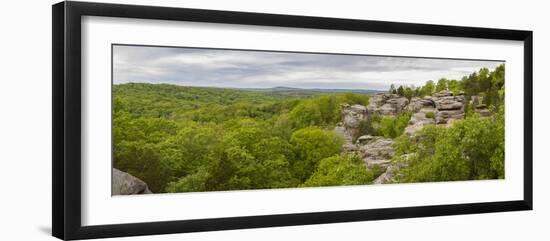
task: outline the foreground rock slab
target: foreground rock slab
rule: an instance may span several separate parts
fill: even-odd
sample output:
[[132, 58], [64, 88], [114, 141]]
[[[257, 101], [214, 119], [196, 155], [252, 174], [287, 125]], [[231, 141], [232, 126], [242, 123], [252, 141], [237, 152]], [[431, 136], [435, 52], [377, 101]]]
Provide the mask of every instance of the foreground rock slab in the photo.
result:
[[121, 195], [144, 194], [150, 194], [152, 193], [145, 182], [125, 172], [123, 172], [113, 167], [112, 172], [112, 195]]

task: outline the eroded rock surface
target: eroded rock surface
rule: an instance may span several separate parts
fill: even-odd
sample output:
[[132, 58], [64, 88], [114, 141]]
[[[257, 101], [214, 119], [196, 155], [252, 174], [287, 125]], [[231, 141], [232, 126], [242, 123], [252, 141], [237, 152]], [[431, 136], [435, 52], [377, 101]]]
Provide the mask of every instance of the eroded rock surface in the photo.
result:
[[398, 96], [399, 95], [391, 94], [380, 93], [373, 96], [369, 99], [369, 103], [367, 107], [369, 114], [392, 115], [397, 115], [401, 113], [409, 103], [409, 101], [407, 98]]
[[437, 109], [436, 118], [436, 124], [450, 124], [455, 121], [463, 118], [464, 116], [465, 96], [463, 95], [453, 96], [451, 92], [447, 91], [442, 91], [435, 94], [432, 98], [435, 104], [435, 108]]
[[368, 168], [372, 168], [376, 165], [386, 169], [389, 165], [394, 154], [393, 143], [395, 142], [391, 139], [378, 136], [366, 136], [368, 141], [361, 143], [358, 148], [358, 153], [361, 157]]
[[[374, 114], [385, 116], [396, 116], [406, 111], [411, 112], [411, 118], [404, 132], [411, 138], [416, 132], [427, 125], [451, 126], [456, 121], [464, 118], [465, 104], [466, 100], [463, 92], [455, 97], [450, 91], [442, 91], [430, 96], [426, 96], [422, 98], [414, 97], [409, 101], [407, 98], [392, 94], [377, 94], [370, 97], [368, 106], [356, 105], [351, 106], [346, 104], [342, 105], [342, 121], [334, 130], [343, 137], [346, 142], [343, 146], [343, 152], [348, 153], [352, 152], [358, 154], [362, 159], [365, 164], [366, 168], [384, 171], [374, 181], [375, 184], [389, 183], [393, 181], [398, 170], [402, 167], [403, 163], [398, 164], [391, 162], [395, 153], [393, 146], [393, 139], [376, 136], [365, 135], [357, 138], [356, 143], [353, 143], [353, 138], [358, 135], [360, 122], [368, 119]], [[490, 113], [486, 106], [482, 105], [480, 99], [476, 97], [475, 111], [482, 116], [488, 116]]]
[[483, 104], [483, 96], [472, 96], [470, 100], [469, 104], [474, 106], [474, 111], [480, 115], [482, 117], [487, 117], [491, 115], [491, 114], [486, 104]]
[[357, 150], [357, 146], [353, 142], [353, 138], [357, 135], [361, 121], [366, 121], [368, 118], [368, 112], [366, 107], [362, 105], [354, 105], [342, 104], [341, 107], [341, 119], [342, 121], [337, 124], [334, 131], [340, 136], [344, 139], [345, 143], [342, 148], [344, 152], [353, 152]]
[[148, 194], [153, 193], [149, 189], [146, 183], [139, 179], [125, 172], [123, 172], [113, 167], [112, 172], [112, 195], [120, 195], [143, 194]]
[[407, 110], [413, 113], [409, 122], [409, 125], [405, 128], [404, 132], [409, 136], [413, 134], [417, 131], [423, 128], [425, 125], [434, 124], [436, 123], [435, 117], [437, 110], [435, 107], [435, 104], [432, 98], [428, 96], [421, 99], [416, 97], [411, 99], [411, 103], [407, 106]]
[[491, 113], [485, 104], [479, 104], [474, 107], [474, 111], [480, 115], [482, 117], [488, 117], [492, 114]]

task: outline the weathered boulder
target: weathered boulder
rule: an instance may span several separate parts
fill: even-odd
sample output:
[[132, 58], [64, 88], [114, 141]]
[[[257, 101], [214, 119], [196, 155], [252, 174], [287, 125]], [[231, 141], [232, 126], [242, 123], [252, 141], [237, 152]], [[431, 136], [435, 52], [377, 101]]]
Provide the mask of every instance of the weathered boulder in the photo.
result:
[[437, 124], [448, 124], [449, 122], [453, 122], [464, 117], [464, 113], [465, 99], [464, 95], [453, 96], [451, 92], [447, 91], [442, 91], [435, 94], [432, 98], [433, 101], [437, 110], [435, 120]]
[[369, 103], [367, 107], [370, 115], [371, 114], [390, 115], [396, 115], [402, 112], [409, 103], [409, 99], [393, 94], [386, 94], [380, 93], [373, 96], [369, 99]]
[[448, 97], [453, 95], [452, 92], [451, 92], [447, 90], [443, 90], [441, 91], [432, 95], [435, 97]]
[[349, 129], [358, 128], [359, 126], [360, 121], [367, 120], [368, 115], [366, 107], [362, 105], [358, 105], [358, 104], [350, 106], [347, 104], [343, 104], [342, 107], [342, 118], [343, 124], [345, 127]]
[[485, 104], [479, 104], [475, 106], [474, 111], [480, 115], [482, 117], [489, 117], [491, 114], [490, 110], [489, 110]]
[[367, 139], [370, 140], [359, 146], [358, 153], [361, 157], [368, 168], [372, 168], [374, 165], [378, 165], [383, 168], [387, 168], [389, 165], [394, 154], [393, 143], [395, 142], [391, 139], [378, 136], [373, 136]]
[[337, 134], [347, 143], [351, 143], [353, 137], [346, 132], [346, 128], [344, 127], [342, 122], [338, 122], [337, 125], [334, 130], [336, 134]]
[[357, 143], [362, 144], [367, 144], [365, 143], [372, 141], [370, 140], [374, 140], [375, 137], [370, 135], [364, 135], [357, 138]]
[[[393, 162], [386, 168], [385, 172], [378, 176], [373, 182], [375, 184], [384, 184], [393, 182], [396, 178], [398, 174], [398, 171], [403, 168], [407, 165], [406, 162]], [[402, 156], [400, 157], [405, 160], [410, 157], [410, 154], [406, 154]]]
[[353, 137], [357, 135], [361, 121], [366, 121], [368, 117], [368, 113], [366, 107], [362, 105], [354, 105], [350, 106], [349, 104], [342, 104], [341, 107], [341, 116], [342, 122], [336, 127], [335, 131], [342, 136], [344, 140], [348, 143], [352, 142]]
[[441, 110], [437, 112], [436, 119], [436, 123], [439, 124], [446, 124], [463, 118], [464, 116], [464, 111], [462, 110]]
[[431, 108], [425, 108], [418, 112], [413, 114], [410, 121], [409, 120], [409, 125], [405, 128], [404, 133], [410, 136], [414, 134], [416, 132], [422, 129], [424, 126], [432, 124], [436, 124], [435, 115], [435, 109]]
[[435, 104], [432, 97], [428, 97], [421, 98], [412, 98], [411, 103], [407, 106], [406, 110], [413, 113], [409, 122], [409, 125], [405, 128], [404, 132], [409, 136], [413, 134], [417, 131], [421, 129], [426, 125], [431, 124], [435, 124], [436, 122], [435, 118], [437, 111]]
[[377, 113], [379, 108], [383, 105], [384, 105], [389, 96], [389, 95], [382, 93], [377, 93], [379, 94], [374, 95], [369, 98], [369, 102], [367, 108], [369, 112], [369, 114], [372, 114]]
[[123, 172], [113, 167], [112, 172], [112, 195], [120, 195], [143, 194], [148, 194], [152, 193], [148, 188], [147, 184], [141, 180], [125, 172]]
[[415, 113], [425, 108], [435, 108], [435, 104], [430, 96], [427, 96], [423, 98], [413, 97], [410, 102], [410, 103], [405, 109], [405, 110], [410, 112]]
[[395, 166], [391, 166], [391, 164], [386, 170], [386, 171], [376, 178], [373, 182], [375, 184], [384, 184], [389, 183], [392, 181], [393, 181], [396, 171], [393, 169], [396, 169]]

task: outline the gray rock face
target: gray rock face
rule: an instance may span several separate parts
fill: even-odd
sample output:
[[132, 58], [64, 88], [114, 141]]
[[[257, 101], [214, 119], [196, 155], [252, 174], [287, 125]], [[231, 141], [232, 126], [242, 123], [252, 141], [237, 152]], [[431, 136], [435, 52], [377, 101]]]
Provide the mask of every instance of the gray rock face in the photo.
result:
[[411, 111], [409, 112], [415, 113], [425, 108], [435, 108], [435, 104], [433, 101], [432, 97], [428, 96], [427, 96], [423, 98], [413, 97], [410, 102], [410, 104], [404, 109], [407, 111]]
[[430, 117], [428, 113], [432, 113], [432, 115], [434, 115], [435, 111], [430, 111], [432, 112], [420, 112], [413, 114], [410, 121], [409, 120], [409, 125], [405, 128], [404, 133], [405, 133], [410, 136], [414, 134], [416, 132], [422, 129], [424, 126], [432, 124], [432, 125], [437, 123], [434, 117]]
[[147, 184], [141, 180], [125, 172], [123, 172], [113, 167], [112, 172], [112, 195], [120, 195], [143, 194], [148, 194], [152, 193], [148, 188]]
[[350, 106], [346, 104], [345, 104], [341, 106], [342, 110], [342, 119], [344, 127], [351, 129], [358, 128], [359, 126], [360, 121], [367, 120], [368, 115], [366, 106], [360, 105], [354, 105]]
[[476, 105], [474, 110], [475, 110], [476, 114], [477, 113], [482, 117], [489, 117], [491, 114], [489, 110], [485, 104], [479, 104], [477, 105]]
[[384, 184], [389, 183], [394, 180], [393, 179], [396, 171], [393, 169], [397, 169], [393, 166], [389, 166], [386, 170], [386, 171], [376, 178], [373, 182], [375, 184]]
[[335, 131], [342, 136], [347, 143], [351, 143], [354, 136], [356, 136], [360, 125], [361, 121], [366, 121], [368, 117], [368, 113], [366, 107], [362, 105], [353, 105], [351, 106], [347, 104], [343, 104], [341, 107], [341, 116], [342, 122], [336, 127]]
[[[387, 167], [384, 173], [383, 173], [379, 176], [372, 182], [375, 184], [384, 184], [393, 182], [396, 178], [400, 169], [406, 166], [407, 165], [403, 162], [400, 162], [396, 163], [391, 163], [391, 165]], [[407, 154], [401, 157], [408, 159], [409, 155], [410, 154]]]
[[375, 137], [370, 135], [364, 135], [357, 138], [357, 143], [361, 144], [365, 144], [375, 139]]
[[435, 124], [436, 122], [435, 118], [437, 111], [435, 104], [432, 97], [425, 97], [421, 99], [419, 98], [412, 98], [411, 103], [407, 106], [407, 110], [413, 113], [409, 122], [409, 125], [406, 127], [404, 132], [409, 136], [413, 134], [417, 131], [421, 129], [426, 125], [431, 124]]
[[391, 115], [397, 115], [401, 113], [409, 103], [409, 101], [407, 98], [398, 96], [393, 94], [385, 94], [377, 94], [373, 96], [369, 99], [369, 103], [367, 107], [370, 114]]
[[358, 149], [358, 153], [362, 158], [367, 167], [371, 168], [375, 165], [379, 165], [380, 167], [387, 168], [389, 165], [394, 154], [393, 143], [394, 143], [393, 139], [376, 136], [370, 138], [370, 140], [360, 145]]
[[441, 91], [443, 92], [436, 93], [432, 99], [434, 102], [436, 110], [437, 108], [436, 119], [435, 117], [436, 124], [450, 124], [455, 121], [463, 118], [464, 116], [465, 97], [462, 95], [454, 96], [448, 91]]
[[369, 102], [367, 107], [369, 112], [369, 114], [378, 113], [379, 108], [383, 105], [384, 105], [389, 96], [389, 95], [381, 93], [374, 95], [369, 98]]

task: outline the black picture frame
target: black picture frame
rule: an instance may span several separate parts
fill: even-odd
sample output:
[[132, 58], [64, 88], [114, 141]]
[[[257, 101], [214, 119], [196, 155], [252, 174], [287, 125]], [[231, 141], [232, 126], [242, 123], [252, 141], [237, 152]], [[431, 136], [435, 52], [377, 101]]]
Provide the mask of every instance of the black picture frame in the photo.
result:
[[[52, 235], [61, 239], [81, 239], [192, 232], [297, 225], [421, 217], [496, 212], [526, 210], [532, 210], [533, 199], [532, 184], [532, 101], [533, 31], [466, 27], [375, 21], [255, 13], [128, 5], [81, 2], [61, 2], [52, 6], [52, 22], [53, 26], [52, 43], [53, 117], [52, 124], [52, 166], [53, 184], [52, 205]], [[363, 31], [369, 32], [474, 38], [523, 41], [524, 47], [524, 188], [523, 199], [496, 202], [472, 203], [411, 207], [305, 213], [171, 221], [137, 223], [91, 226], [82, 226], [81, 221], [81, 88], [81, 20], [82, 16], [94, 16], [220, 23], [336, 30]]]

